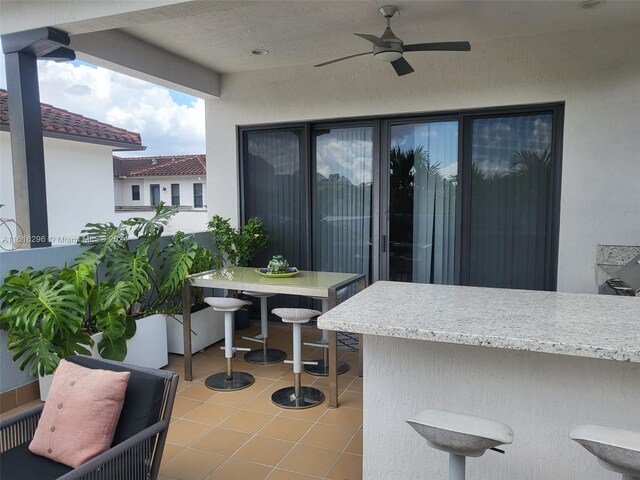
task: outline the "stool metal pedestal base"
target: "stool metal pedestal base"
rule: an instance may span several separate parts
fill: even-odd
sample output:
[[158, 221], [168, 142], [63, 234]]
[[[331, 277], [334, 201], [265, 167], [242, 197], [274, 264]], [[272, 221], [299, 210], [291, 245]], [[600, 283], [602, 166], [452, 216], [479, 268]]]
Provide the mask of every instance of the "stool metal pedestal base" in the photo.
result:
[[233, 372], [230, 378], [225, 371], [220, 373], [214, 374], [206, 378], [205, 382], [205, 386], [212, 390], [223, 391], [231, 391], [240, 390], [248, 387], [254, 383], [255, 379], [251, 374], [244, 372]]
[[265, 365], [279, 363], [285, 360], [287, 356], [286, 352], [278, 349], [266, 348], [268, 349], [258, 349], [247, 352], [244, 356], [244, 360], [249, 363], [256, 364]]
[[296, 398], [295, 386], [280, 389], [273, 393], [271, 399], [273, 404], [286, 409], [304, 409], [313, 407], [321, 404], [324, 400], [324, 395], [320, 390], [310, 387], [300, 387], [300, 396]]
[[[329, 372], [328, 364], [323, 360], [317, 360], [317, 365], [304, 365], [304, 371], [309, 374], [316, 376], [328, 376]], [[345, 373], [350, 369], [349, 364], [343, 361], [338, 361], [337, 366], [337, 374], [340, 375]]]

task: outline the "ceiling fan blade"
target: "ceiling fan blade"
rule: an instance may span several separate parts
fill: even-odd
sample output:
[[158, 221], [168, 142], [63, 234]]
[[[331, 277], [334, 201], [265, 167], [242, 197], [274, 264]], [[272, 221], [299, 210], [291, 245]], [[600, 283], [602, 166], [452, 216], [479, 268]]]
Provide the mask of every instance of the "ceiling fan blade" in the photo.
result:
[[402, 57], [397, 60], [391, 62], [391, 64], [395, 70], [398, 76], [402, 76], [414, 72], [414, 70], [408, 62], [407, 60]]
[[471, 51], [471, 46], [469, 42], [463, 41], [465, 42], [447, 42], [431, 43], [427, 43], [404, 45], [403, 50], [405, 52], [428, 51]]
[[360, 53], [343, 57], [326, 62], [319, 64], [313, 66], [315, 67], [320, 67], [334, 63], [352, 58], [353, 58], [365, 55], [372, 54], [372, 52], [363, 52], [365, 53]]
[[380, 47], [387, 48], [391, 46], [386, 42], [379, 38], [374, 35], [367, 34], [363, 34], [355, 33], [354, 35], [358, 36], [364, 39], [369, 41], [374, 44]]

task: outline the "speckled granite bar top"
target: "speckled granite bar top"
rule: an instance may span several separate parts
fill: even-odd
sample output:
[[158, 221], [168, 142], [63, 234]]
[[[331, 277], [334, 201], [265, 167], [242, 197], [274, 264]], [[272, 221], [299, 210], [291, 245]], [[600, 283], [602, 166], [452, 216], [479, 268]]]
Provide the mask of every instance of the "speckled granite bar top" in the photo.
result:
[[318, 326], [323, 329], [420, 340], [567, 355], [640, 363], [640, 298], [615, 296], [421, 284], [380, 281], [376, 283], [319, 317]]

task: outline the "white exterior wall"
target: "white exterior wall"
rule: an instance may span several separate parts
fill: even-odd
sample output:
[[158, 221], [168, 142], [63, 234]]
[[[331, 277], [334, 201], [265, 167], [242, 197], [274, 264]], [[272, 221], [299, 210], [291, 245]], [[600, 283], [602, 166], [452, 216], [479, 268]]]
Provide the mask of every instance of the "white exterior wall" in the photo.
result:
[[638, 123], [640, 119], [640, 53], [630, 45], [640, 45], [640, 28], [626, 27], [613, 29], [504, 39], [472, 44], [472, 53], [412, 53], [407, 56], [417, 73], [398, 78], [389, 66], [367, 57], [320, 68], [304, 67], [273, 69], [223, 75], [221, 86], [221, 98], [206, 101], [208, 171], [216, 173], [209, 178], [209, 205], [215, 205], [215, 213], [238, 219], [239, 207], [236, 126], [240, 125], [416, 112], [426, 112], [565, 101], [558, 283], [558, 291], [595, 292], [594, 271], [597, 244], [637, 245], [640, 238], [640, 195], [638, 191], [640, 139]]
[[[53, 243], [73, 243], [86, 223], [113, 221], [114, 217], [113, 186], [112, 148], [108, 146], [50, 138], [44, 138], [45, 167], [49, 228], [49, 234]], [[6, 205], [0, 211], [0, 216], [6, 218], [15, 218], [14, 196], [10, 136], [8, 132], [0, 132], [0, 203]]]
[[[166, 205], [171, 205], [171, 184], [180, 184], [180, 206], [186, 206], [193, 207], [194, 199], [194, 194], [193, 185], [196, 183], [203, 183], [203, 197], [204, 209], [206, 209], [207, 199], [206, 176], [186, 176], [166, 177], [134, 177], [122, 179], [116, 178], [114, 180], [115, 206], [151, 206], [150, 184], [160, 184], [160, 200], [165, 202]], [[132, 185], [140, 185], [140, 200], [136, 201], [132, 200]]]
[[569, 432], [579, 424], [595, 424], [640, 431], [640, 411], [638, 407], [640, 364], [634, 363], [531, 352], [364, 335], [364, 480], [447, 479], [447, 454], [431, 448], [405, 421], [424, 409], [432, 408], [463, 412], [500, 421], [510, 426], [515, 434], [513, 443], [504, 447], [505, 456], [489, 451], [479, 458], [468, 458], [467, 465], [467, 480], [620, 480], [620, 475], [602, 468], [595, 457], [569, 438]]

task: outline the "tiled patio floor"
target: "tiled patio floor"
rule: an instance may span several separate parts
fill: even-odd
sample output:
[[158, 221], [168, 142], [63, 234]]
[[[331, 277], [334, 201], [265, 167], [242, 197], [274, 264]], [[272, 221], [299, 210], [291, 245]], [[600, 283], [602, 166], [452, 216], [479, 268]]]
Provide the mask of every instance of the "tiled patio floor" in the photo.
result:
[[[326, 401], [318, 407], [298, 411], [281, 409], [271, 403], [270, 394], [281, 387], [293, 385], [292, 365], [283, 363], [267, 366], [260, 366], [244, 363], [241, 351], [234, 362], [234, 369], [252, 373], [256, 380], [252, 386], [236, 392], [216, 392], [205, 387], [202, 381], [211, 374], [225, 369], [224, 353], [220, 348], [222, 341], [193, 356], [193, 382], [180, 380], [160, 473], [160, 480], [258, 480], [315, 479], [360, 480], [362, 475], [362, 379], [357, 377], [358, 365], [357, 353], [339, 350], [339, 357], [351, 364], [351, 369], [339, 378], [341, 407], [337, 409], [328, 409]], [[270, 324], [270, 347], [284, 349], [291, 357], [291, 332], [289, 327]], [[328, 394], [327, 379], [302, 373], [302, 385], [313, 385]], [[240, 337], [257, 334], [257, 326], [237, 333], [236, 345], [255, 348], [260, 344], [243, 341]], [[168, 368], [183, 376], [183, 356], [170, 355]], [[303, 328], [303, 341], [316, 340], [320, 335], [315, 328]], [[321, 358], [321, 351], [304, 346], [303, 359]], [[39, 403], [33, 402], [1, 415], [7, 417]]]
[[[252, 373], [257, 380], [249, 388], [235, 392], [216, 392], [205, 387], [202, 382], [209, 374], [224, 370], [224, 355], [220, 348], [221, 342], [194, 356], [194, 382], [180, 381], [160, 476], [162, 480], [178, 479], [183, 480], [248, 480], [323, 479], [360, 480], [362, 476], [362, 379], [357, 377], [357, 353], [340, 351], [342, 358], [351, 364], [351, 370], [340, 377], [340, 409], [329, 409], [325, 404], [311, 409], [296, 411], [280, 409], [271, 403], [270, 394], [281, 387], [292, 385], [291, 365], [283, 363], [269, 366], [258, 366], [242, 361], [243, 352], [239, 352], [234, 363], [235, 369]], [[291, 328], [279, 325], [270, 325], [270, 347], [282, 349], [291, 354]], [[313, 385], [328, 393], [326, 378], [309, 376], [303, 373], [303, 385]], [[236, 345], [256, 348], [259, 344], [244, 341], [239, 337], [258, 333], [253, 329], [238, 332]], [[182, 356], [171, 355], [168, 368], [177, 371], [182, 377]], [[306, 327], [303, 331], [303, 340], [314, 340], [320, 335], [316, 329]], [[303, 358], [310, 359], [321, 355], [321, 351], [303, 346]]]

